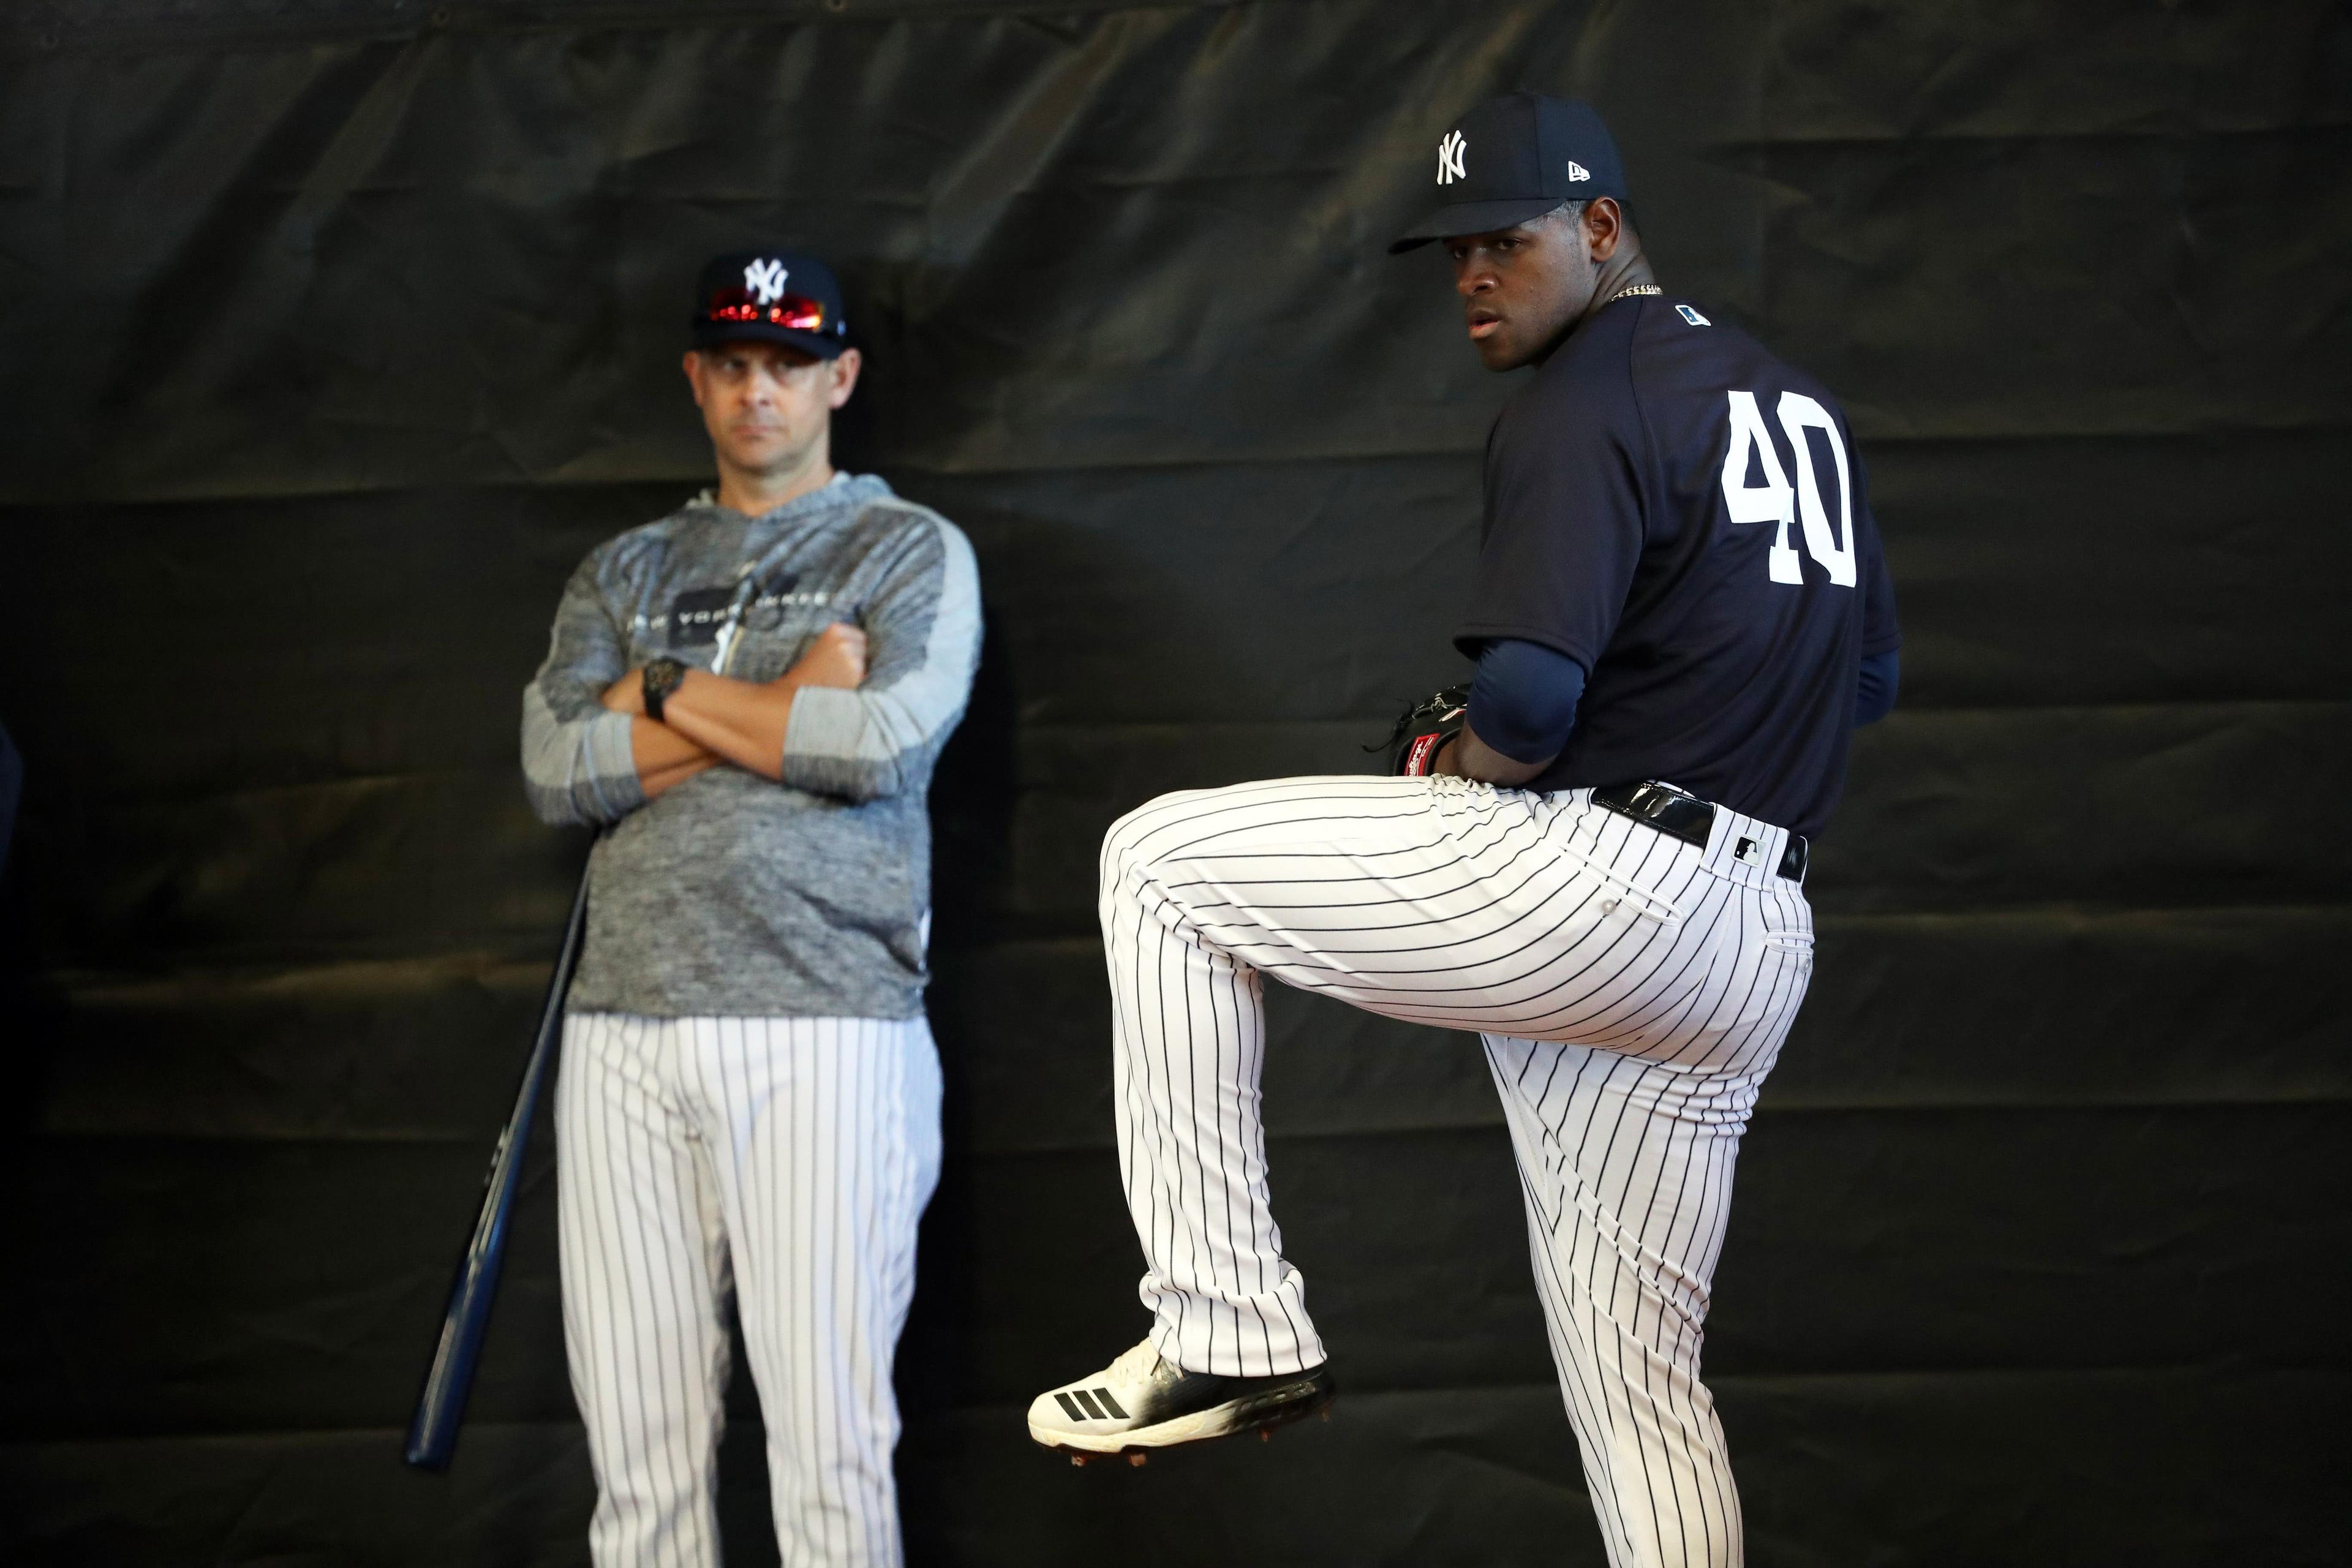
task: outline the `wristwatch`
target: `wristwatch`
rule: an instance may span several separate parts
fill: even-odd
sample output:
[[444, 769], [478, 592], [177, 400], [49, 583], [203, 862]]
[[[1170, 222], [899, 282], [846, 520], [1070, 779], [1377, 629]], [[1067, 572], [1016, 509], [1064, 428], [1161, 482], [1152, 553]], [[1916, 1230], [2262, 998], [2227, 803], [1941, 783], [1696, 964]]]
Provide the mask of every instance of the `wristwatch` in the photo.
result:
[[664, 720], [664, 700], [682, 685], [687, 667], [677, 659], [665, 658], [650, 661], [644, 667], [642, 674], [642, 693], [646, 716], [658, 722]]

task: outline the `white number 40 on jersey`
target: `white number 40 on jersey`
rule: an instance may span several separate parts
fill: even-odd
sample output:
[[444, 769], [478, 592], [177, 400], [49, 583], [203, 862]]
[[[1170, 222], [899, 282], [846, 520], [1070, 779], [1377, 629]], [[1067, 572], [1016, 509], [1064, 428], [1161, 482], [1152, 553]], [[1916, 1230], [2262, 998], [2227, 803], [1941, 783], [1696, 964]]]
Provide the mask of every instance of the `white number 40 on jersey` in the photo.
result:
[[[1790, 542], [1790, 525], [1801, 519], [1806, 551], [1825, 570], [1831, 584], [1853, 587], [1857, 580], [1852, 521], [1852, 493], [1847, 456], [1834, 419], [1818, 400], [1792, 390], [1781, 393], [1777, 414], [1795, 459], [1799, 482], [1793, 493], [1753, 392], [1728, 391], [1730, 438], [1721, 482], [1731, 521], [1735, 523], [1776, 522], [1776, 536], [1769, 552], [1769, 576], [1775, 583], [1801, 584], [1802, 576], [1797, 552]], [[1808, 427], [1823, 432], [1835, 466], [1839, 508], [1838, 528], [1832, 532], [1824, 507]], [[1760, 459], [1762, 484], [1748, 484], [1751, 456]]]

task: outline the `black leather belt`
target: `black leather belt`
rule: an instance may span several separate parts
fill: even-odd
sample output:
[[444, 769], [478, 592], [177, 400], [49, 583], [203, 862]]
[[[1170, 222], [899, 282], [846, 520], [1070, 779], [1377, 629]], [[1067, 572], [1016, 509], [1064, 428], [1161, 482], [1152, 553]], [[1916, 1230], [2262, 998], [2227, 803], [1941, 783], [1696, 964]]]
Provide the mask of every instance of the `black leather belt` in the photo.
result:
[[[1707, 802], [1651, 782], [1595, 788], [1591, 797], [1594, 804], [1682, 841], [1704, 848], [1707, 844], [1717, 807]], [[1792, 832], [1786, 834], [1786, 847], [1776, 871], [1782, 878], [1801, 882], [1809, 861], [1807, 839]]]

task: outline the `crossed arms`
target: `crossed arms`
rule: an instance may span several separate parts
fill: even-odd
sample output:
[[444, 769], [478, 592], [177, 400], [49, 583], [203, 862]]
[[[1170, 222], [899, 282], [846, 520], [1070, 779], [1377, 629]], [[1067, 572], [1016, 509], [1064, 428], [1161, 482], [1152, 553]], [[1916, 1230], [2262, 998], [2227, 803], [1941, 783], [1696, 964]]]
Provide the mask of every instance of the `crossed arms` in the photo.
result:
[[765, 683], [745, 681], [689, 668], [682, 684], [663, 700], [664, 720], [656, 721], [644, 713], [642, 668], [629, 671], [604, 690], [599, 702], [608, 711], [628, 715], [631, 759], [646, 799], [650, 800], [713, 766], [729, 763], [772, 782], [782, 781], [785, 739], [796, 694], [809, 687], [854, 690], [865, 680], [866, 640], [861, 629], [844, 622], [825, 626], [809, 648], [782, 678]]
[[980, 648], [978, 574], [968, 542], [950, 525], [930, 519], [910, 521], [879, 544], [886, 555], [857, 598], [859, 625], [824, 627], [791, 668], [772, 682], [745, 681], [695, 669], [664, 701], [664, 723], [643, 716], [641, 668], [634, 668], [626, 607], [645, 596], [634, 579], [637, 561], [604, 547], [575, 571], [558, 612], [549, 657], [523, 695], [522, 747], [526, 787], [535, 814], [549, 824], [610, 823], [708, 769], [726, 764], [783, 786], [859, 804], [920, 788], [940, 745], [963, 710]]

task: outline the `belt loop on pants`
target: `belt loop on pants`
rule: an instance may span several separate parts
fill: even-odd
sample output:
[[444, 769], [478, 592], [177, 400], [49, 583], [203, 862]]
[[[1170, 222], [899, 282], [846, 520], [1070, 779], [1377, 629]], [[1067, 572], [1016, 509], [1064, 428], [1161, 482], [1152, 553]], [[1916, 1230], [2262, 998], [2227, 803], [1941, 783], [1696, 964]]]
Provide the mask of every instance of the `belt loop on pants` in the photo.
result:
[[[1594, 788], [1591, 796], [1593, 804], [1704, 850], [1709, 842], [1717, 807], [1708, 802], [1654, 781]], [[1801, 882], [1808, 865], [1808, 843], [1803, 836], [1790, 832], [1776, 872], [1783, 879]]]

